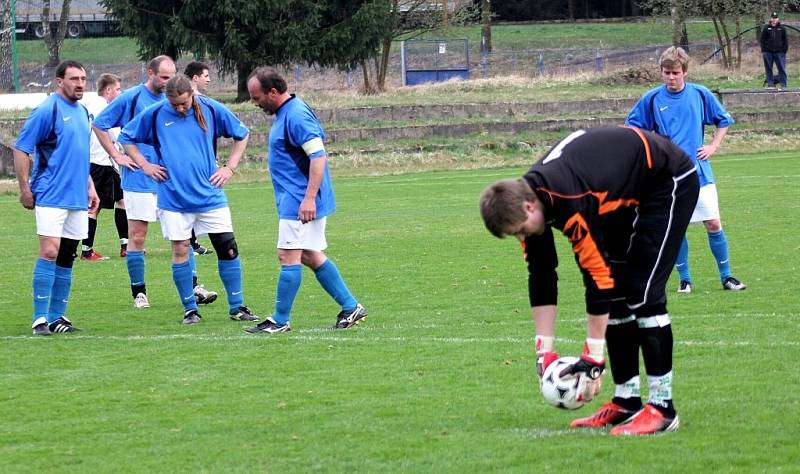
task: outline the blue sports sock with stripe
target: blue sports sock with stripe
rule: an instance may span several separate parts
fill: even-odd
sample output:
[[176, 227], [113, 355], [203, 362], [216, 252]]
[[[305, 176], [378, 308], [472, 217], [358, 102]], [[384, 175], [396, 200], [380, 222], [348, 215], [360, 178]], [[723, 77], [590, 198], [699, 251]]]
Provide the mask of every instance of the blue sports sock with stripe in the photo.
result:
[[46, 318], [48, 313], [53, 286], [54, 284], [56, 263], [53, 261], [49, 261], [38, 257], [34, 267], [32, 284], [33, 294], [33, 323], [39, 318]]
[[282, 266], [279, 274], [276, 292], [275, 310], [272, 316], [273, 320], [278, 324], [282, 325], [289, 322], [293, 304], [302, 282], [302, 266], [299, 264]]
[[197, 306], [192, 285], [192, 276], [191, 265], [189, 261], [182, 263], [172, 263], [172, 273], [174, 282], [185, 311], [196, 310]]
[[244, 305], [241, 263], [239, 256], [232, 260], [218, 260], [218, 269], [219, 275], [227, 294], [228, 303], [229, 307], [229, 311], [233, 311]]
[[726, 278], [730, 277], [731, 275], [729, 260], [728, 245], [726, 237], [723, 230], [716, 232], [708, 232], [708, 240], [711, 251], [715, 258], [717, 265], [721, 281], [724, 282]]
[[67, 268], [56, 265], [55, 269], [54, 280], [47, 319], [49, 324], [65, 315], [70, 293], [72, 280], [72, 268]]
[[342, 308], [342, 310], [348, 311], [353, 309], [357, 306], [357, 302], [345, 283], [337, 267], [332, 260], [328, 259], [322, 265], [315, 270], [315, 275], [320, 284], [323, 288]]
[[130, 279], [131, 286], [141, 285], [145, 285], [145, 256], [143, 250], [134, 251], [128, 250], [127, 252], [126, 263]]
[[681, 243], [676, 263], [676, 268], [679, 274], [680, 281], [684, 281], [691, 282], [691, 278], [688, 261], [688, 257], [689, 251], [687, 237], [686, 239], [685, 235]]

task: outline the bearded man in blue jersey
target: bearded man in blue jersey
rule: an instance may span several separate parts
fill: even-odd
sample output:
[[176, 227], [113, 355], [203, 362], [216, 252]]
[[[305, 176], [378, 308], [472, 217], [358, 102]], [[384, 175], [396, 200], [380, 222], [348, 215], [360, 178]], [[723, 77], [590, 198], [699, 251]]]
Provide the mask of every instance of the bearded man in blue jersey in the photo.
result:
[[86, 71], [80, 63], [73, 61], [64, 61], [56, 69], [56, 92], [31, 112], [18, 137], [13, 151], [16, 175], [19, 183], [20, 201], [24, 208], [35, 210], [39, 248], [39, 255], [33, 271], [33, 334], [43, 336], [60, 333], [77, 331], [65, 314], [72, 284], [72, 269], [79, 241], [88, 236], [88, 211], [97, 212], [100, 202], [89, 173], [89, 155], [90, 127], [88, 110], [78, 102], [83, 96], [86, 80]]
[[290, 331], [290, 315], [293, 303], [302, 281], [302, 264], [312, 269], [320, 285], [341, 307], [334, 327], [338, 329], [350, 328], [366, 317], [367, 311], [354, 297], [346, 285], [337, 267], [323, 252], [327, 247], [325, 232], [327, 216], [335, 212], [335, 203], [324, 144], [324, 133], [318, 119], [307, 103], [287, 92], [287, 81], [272, 67], [261, 67], [251, 73], [247, 85], [252, 101], [268, 114], [275, 116], [269, 135], [268, 162], [279, 216], [278, 255], [281, 267], [278, 280], [274, 313], [262, 323], [245, 331], [252, 333], [273, 333]]
[[[707, 232], [709, 245], [716, 261], [723, 289], [734, 291], [744, 290], [746, 286], [732, 275], [730, 266], [728, 244], [721, 222], [715, 179], [712, 171], [710, 158], [720, 147], [729, 127], [735, 121], [714, 95], [705, 86], [686, 82], [689, 58], [687, 53], [680, 47], [669, 47], [660, 57], [661, 72], [664, 84], [645, 93], [630, 112], [625, 123], [643, 129], [653, 131], [670, 139], [687, 153], [696, 164], [701, 187], [698, 201], [690, 223], [703, 223]], [[678, 293], [688, 293], [692, 292], [692, 280], [688, 263], [688, 241], [684, 237], [676, 265], [680, 278]], [[704, 145], [704, 125], [712, 125], [716, 127], [711, 143]]]
[[[163, 91], [167, 82], [176, 72], [175, 64], [170, 57], [162, 55], [152, 59], [149, 64], [147, 81], [125, 91], [105, 108], [94, 120], [93, 128], [99, 142], [112, 159], [119, 165], [122, 175], [121, 183], [129, 227], [129, 236], [126, 261], [135, 308], [141, 309], [150, 307], [145, 280], [145, 256], [144, 247], [149, 223], [157, 221], [156, 193], [158, 186], [154, 180], [143, 172], [131, 158], [116, 148], [109, 130], [124, 126], [147, 107], [163, 100]], [[192, 253], [190, 261], [194, 277], [193, 281], [195, 297], [199, 304], [210, 304], [216, 300], [217, 293], [206, 289], [197, 283], [194, 258]], [[155, 151], [151, 146], [143, 144], [139, 149], [148, 162], [154, 163], [158, 161]]]
[[[183, 324], [199, 323], [201, 318], [193, 292], [190, 240], [193, 231], [198, 235], [208, 235], [218, 257], [218, 270], [227, 294], [230, 320], [257, 321], [258, 319], [244, 303], [241, 266], [226, 195], [222, 188], [231, 178], [245, 150], [250, 130], [230, 111], [217, 101], [194, 93], [189, 79], [180, 73], [166, 81], [165, 92], [167, 99], [148, 107], [123, 128], [119, 140], [127, 153], [144, 174], [158, 183], [157, 194], [159, 217], [164, 237], [172, 242], [172, 269], [173, 279], [184, 308]], [[216, 140], [220, 137], [233, 138], [232, 151], [225, 165], [217, 167]], [[152, 162], [140, 152], [143, 145], [152, 147], [157, 161]]]

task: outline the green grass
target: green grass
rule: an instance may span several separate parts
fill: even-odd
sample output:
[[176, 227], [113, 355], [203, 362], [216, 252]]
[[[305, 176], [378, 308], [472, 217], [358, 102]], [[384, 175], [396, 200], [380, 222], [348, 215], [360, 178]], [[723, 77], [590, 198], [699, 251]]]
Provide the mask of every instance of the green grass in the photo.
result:
[[[559, 48], [605, 48], [640, 47], [644, 45], [672, 44], [672, 30], [668, 19], [655, 17], [642, 22], [580, 23], [546, 23], [511, 25], [492, 25], [492, 47], [501, 50], [529, 50]], [[434, 37], [468, 38], [473, 50], [478, 50], [481, 43], [481, 26], [466, 26], [464, 27], [453, 27], [441, 32], [436, 32], [428, 35]], [[695, 21], [687, 23], [688, 37], [692, 43], [717, 41], [711, 21]]]
[[[696, 292], [678, 297], [670, 281], [670, 306], [675, 332], [675, 400], [683, 421], [678, 433], [646, 439], [614, 439], [601, 432], [569, 431], [568, 421], [599, 406], [599, 401], [573, 414], [547, 407], [537, 394], [525, 270], [517, 243], [493, 239], [483, 228], [476, 211], [477, 194], [492, 180], [520, 175], [525, 168], [420, 173], [392, 176], [335, 178], [339, 212], [328, 221], [329, 250], [353, 291], [370, 310], [370, 316], [357, 330], [328, 331], [338, 310], [308, 271], [293, 312], [293, 332], [272, 337], [249, 336], [225, 317], [225, 299], [203, 309], [204, 323], [191, 328], [180, 325], [181, 309], [170, 279], [168, 247], [154, 227], [148, 242], [147, 278], [152, 309], [132, 310], [124, 261], [77, 262], [69, 313], [84, 333], [39, 339], [30, 336], [30, 280], [36, 249], [34, 218], [9, 193], [0, 197], [3, 220], [0, 274], [0, 366], [1, 472], [306, 472], [310, 471], [507, 472], [581, 472], [796, 472], [800, 459], [796, 446], [800, 405], [793, 387], [800, 350], [796, 279], [800, 265], [796, 232], [800, 162], [796, 151], [716, 156], [715, 167], [734, 273], [750, 286], [742, 293], [722, 292], [702, 230], [694, 226], [689, 233]], [[271, 311], [278, 265], [274, 251], [276, 226], [270, 186], [262, 182], [233, 183], [228, 190], [243, 262], [247, 303], [261, 316]], [[579, 352], [585, 332], [580, 278], [564, 239], [557, 239], [561, 257], [559, 349], [563, 355]], [[96, 249], [113, 255], [117, 243], [110, 211], [102, 211]], [[221, 290], [214, 257], [199, 257], [200, 279], [211, 289]], [[609, 378], [602, 399], [613, 393]]]
[[[131, 64], [140, 62], [137, 55], [138, 47], [133, 39], [125, 37], [109, 37], [107, 38], [87, 38], [65, 39], [60, 55], [62, 59], [69, 59], [78, 61], [86, 65], [95, 64]], [[29, 40], [25, 41], [17, 41], [18, 59], [19, 64], [46, 64], [48, 60], [47, 51], [43, 40]]]

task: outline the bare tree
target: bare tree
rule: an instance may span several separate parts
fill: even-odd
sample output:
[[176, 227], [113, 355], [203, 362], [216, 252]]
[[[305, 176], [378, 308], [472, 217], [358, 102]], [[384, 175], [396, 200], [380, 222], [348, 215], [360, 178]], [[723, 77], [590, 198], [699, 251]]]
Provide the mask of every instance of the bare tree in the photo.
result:
[[48, 61], [47, 66], [53, 67], [58, 65], [60, 61], [60, 51], [62, 47], [67, 27], [71, 0], [63, 0], [60, 15], [57, 31], [51, 32], [49, 17], [51, 9], [51, 0], [43, 0], [42, 19], [43, 37], [48, 53]]
[[12, 39], [15, 32], [15, 27], [12, 23], [11, 0], [0, 0], [0, 93], [13, 92], [12, 47]]

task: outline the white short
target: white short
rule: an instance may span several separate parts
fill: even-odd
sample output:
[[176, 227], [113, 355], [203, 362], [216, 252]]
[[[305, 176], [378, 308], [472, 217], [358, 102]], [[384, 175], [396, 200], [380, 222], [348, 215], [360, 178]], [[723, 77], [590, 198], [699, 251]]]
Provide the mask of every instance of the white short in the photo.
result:
[[690, 221], [692, 223], [701, 223], [706, 221], [720, 218], [720, 214], [716, 187], [714, 183], [710, 183], [700, 188], [698, 200]]
[[159, 218], [163, 235], [166, 240], [175, 241], [186, 240], [190, 239], [192, 230], [194, 230], [196, 235], [200, 236], [212, 233], [218, 233], [233, 232], [231, 213], [229, 207], [225, 207], [209, 211], [194, 213], [190, 212], [182, 213], [171, 211], [159, 210]]
[[282, 249], [296, 249], [322, 251], [327, 248], [327, 243], [325, 233], [327, 217], [323, 217], [304, 224], [299, 220], [279, 219], [279, 230], [277, 248]]
[[157, 198], [155, 193], [126, 191], [124, 189], [123, 194], [125, 208], [128, 220], [136, 220], [150, 222], [154, 222], [158, 220], [157, 207]]
[[35, 212], [38, 235], [52, 237], [59, 237], [77, 240], [81, 240], [88, 237], [88, 210], [71, 210], [56, 208], [35, 206]]

